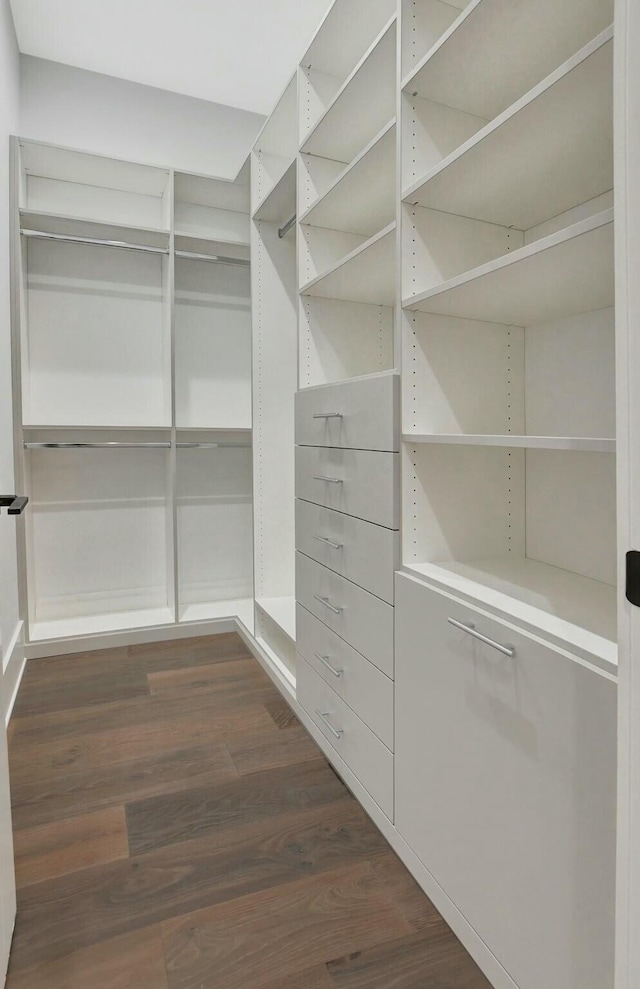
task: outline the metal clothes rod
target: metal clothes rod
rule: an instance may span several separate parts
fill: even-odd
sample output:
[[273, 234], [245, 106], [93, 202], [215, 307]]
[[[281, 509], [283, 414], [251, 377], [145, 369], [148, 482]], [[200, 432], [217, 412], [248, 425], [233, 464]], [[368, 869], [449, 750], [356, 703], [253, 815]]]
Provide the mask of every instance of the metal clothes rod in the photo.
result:
[[109, 449], [114, 448], [137, 449], [149, 448], [150, 449], [171, 449], [171, 442], [142, 442], [138, 443], [134, 442], [24, 442], [24, 449]]
[[230, 258], [225, 256], [209, 255], [177, 250], [174, 255], [178, 258], [189, 259], [202, 261], [233, 266], [250, 267], [250, 261], [246, 259], [236, 258]]
[[109, 247], [127, 250], [163, 255], [169, 255], [169, 249], [144, 245], [131, 244], [126, 242], [102, 240], [95, 238], [88, 238], [79, 236], [58, 234], [23, 229], [20, 233], [24, 236], [48, 240], [82, 244], [94, 246]]
[[283, 239], [289, 231], [294, 225], [297, 219], [297, 214], [294, 214], [291, 218], [283, 227], [278, 229], [278, 238]]
[[205, 443], [191, 444], [177, 443], [177, 449], [206, 449], [210, 450], [217, 449], [243, 449], [251, 452], [251, 446], [248, 444], [220, 443]]

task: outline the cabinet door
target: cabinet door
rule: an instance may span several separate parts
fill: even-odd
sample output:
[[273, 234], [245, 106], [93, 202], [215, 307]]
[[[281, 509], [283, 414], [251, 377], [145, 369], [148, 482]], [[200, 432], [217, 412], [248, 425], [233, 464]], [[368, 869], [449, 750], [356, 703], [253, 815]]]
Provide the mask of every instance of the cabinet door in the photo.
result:
[[[406, 576], [398, 575], [396, 589], [396, 827], [521, 989], [609, 989], [613, 986], [616, 751], [616, 686], [609, 678], [478, 610]], [[515, 651], [513, 659], [449, 623], [450, 618]]]

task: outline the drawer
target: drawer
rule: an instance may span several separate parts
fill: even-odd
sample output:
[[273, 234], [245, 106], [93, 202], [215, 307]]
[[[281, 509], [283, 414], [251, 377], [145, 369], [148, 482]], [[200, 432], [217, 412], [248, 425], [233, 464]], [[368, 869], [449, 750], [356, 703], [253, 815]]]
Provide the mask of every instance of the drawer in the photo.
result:
[[321, 678], [325, 680], [333, 689], [390, 750], [394, 749], [393, 726], [393, 681], [304, 608], [297, 604], [296, 621], [298, 651]]
[[393, 529], [399, 529], [399, 454], [358, 450], [297, 446], [296, 451], [296, 497]]
[[297, 700], [320, 730], [330, 745], [340, 756], [389, 819], [393, 821], [393, 754], [345, 703], [307, 663], [300, 655], [297, 667]]
[[[398, 575], [396, 585], [396, 827], [521, 989], [611, 989], [613, 968], [616, 795], [616, 685], [611, 679], [483, 611], [407, 576]], [[515, 648], [513, 659], [450, 624], [449, 619], [469, 626], [499, 644]]]
[[394, 599], [394, 572], [399, 566], [399, 532], [301, 500], [296, 500], [296, 548], [307, 555], [391, 604]]
[[393, 644], [394, 608], [356, 585], [298, 552], [296, 558], [296, 598], [303, 606], [381, 670], [388, 669], [393, 662]]
[[399, 451], [399, 375], [392, 373], [385, 373], [352, 381], [316, 387], [299, 391], [295, 398], [295, 417], [296, 443], [300, 445], [321, 446], [334, 446], [347, 448], [390, 451]]

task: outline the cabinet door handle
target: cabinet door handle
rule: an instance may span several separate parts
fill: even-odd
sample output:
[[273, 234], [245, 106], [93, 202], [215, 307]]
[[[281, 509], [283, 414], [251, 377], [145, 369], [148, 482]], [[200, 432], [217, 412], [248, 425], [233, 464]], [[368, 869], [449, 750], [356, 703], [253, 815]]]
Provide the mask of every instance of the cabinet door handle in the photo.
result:
[[338, 412], [330, 412], [326, 413], [319, 413], [313, 415], [313, 419], [320, 419], [343, 418], [343, 414]]
[[337, 678], [341, 676], [343, 672], [343, 668], [335, 668], [329, 661], [329, 656], [323, 656], [316, 652], [314, 655], [326, 668], [328, 670]]
[[342, 613], [343, 609], [335, 606], [331, 604], [328, 598], [314, 593], [314, 599], [321, 603], [333, 613], [337, 615]]
[[510, 658], [514, 658], [516, 654], [516, 648], [509, 644], [502, 644], [493, 640], [477, 631], [473, 623], [464, 624], [450, 617], [447, 620], [449, 624], [466, 633]]
[[313, 475], [313, 479], [324, 482], [334, 484], [342, 484], [343, 480], [339, 478], [321, 475]]
[[314, 535], [314, 539], [321, 542], [326, 544], [332, 548], [338, 550], [343, 548], [343, 543], [337, 543], [329, 539], [329, 538], [318, 535]]
[[327, 713], [322, 713], [320, 709], [316, 709], [316, 713], [322, 720], [329, 729], [335, 738], [339, 739], [343, 734], [343, 729], [336, 729], [331, 723], [329, 719], [330, 715]]

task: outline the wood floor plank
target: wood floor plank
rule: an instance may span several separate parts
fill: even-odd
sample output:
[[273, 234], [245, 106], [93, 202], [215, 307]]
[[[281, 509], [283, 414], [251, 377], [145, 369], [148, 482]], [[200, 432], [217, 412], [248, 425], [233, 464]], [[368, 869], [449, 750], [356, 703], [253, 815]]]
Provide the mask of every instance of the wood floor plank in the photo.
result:
[[150, 692], [146, 674], [133, 668], [127, 672], [119, 671], [116, 676], [110, 671], [85, 676], [80, 673], [72, 678], [36, 683], [31, 675], [28, 664], [25, 676], [25, 689], [20, 691], [14, 709], [15, 718], [20, 719], [28, 716], [110, 703], [117, 701], [148, 696]]
[[192, 789], [177, 795], [165, 795], [127, 804], [126, 813], [131, 854], [135, 855], [178, 842], [210, 835], [213, 839], [216, 833], [227, 828], [270, 818], [308, 807], [331, 803], [345, 795], [344, 786], [323, 761], [315, 761], [258, 773], [239, 780], [199, 789]]
[[169, 986], [174, 989], [262, 989], [279, 978], [283, 987], [289, 980], [332, 956], [350, 953], [406, 933], [406, 922], [377, 885], [369, 866], [365, 863], [328, 872], [227, 902], [166, 923], [162, 925]]
[[462, 945], [442, 920], [436, 929], [372, 946], [344, 956], [329, 963], [327, 969], [337, 989], [425, 989], [430, 986], [436, 989], [492, 989], [491, 985]]
[[323, 759], [322, 753], [303, 727], [299, 726], [275, 732], [262, 731], [258, 733], [242, 732], [227, 733], [223, 736], [238, 773], [241, 776], [297, 763]]
[[236, 778], [237, 772], [225, 744], [218, 743], [177, 750], [175, 738], [173, 748], [167, 751], [159, 744], [157, 754], [121, 761], [116, 758], [78, 770], [57, 770], [48, 779], [40, 775], [31, 781], [27, 776], [12, 784], [12, 800], [14, 827], [23, 828], [49, 823], [114, 805], [165, 794], [172, 794], [172, 799], [191, 787], [200, 788]]
[[153, 696], [184, 697], [188, 698], [193, 692], [205, 690], [214, 691], [218, 694], [245, 691], [253, 686], [272, 687], [267, 677], [252, 657], [191, 667], [182, 667], [176, 670], [160, 671], [147, 674], [150, 692]]
[[14, 850], [16, 866], [16, 880], [18, 888], [94, 866], [126, 858], [129, 852], [124, 807], [120, 806], [29, 829], [17, 830], [14, 835]]
[[143, 856], [76, 873], [21, 890], [12, 957], [16, 968], [49, 961], [90, 944], [142, 927], [263, 890], [360, 862], [370, 862], [386, 851], [383, 839], [353, 800], [344, 796], [337, 802], [238, 826], [232, 826], [212, 840], [211, 836], [163, 848]]
[[99, 943], [47, 963], [19, 970], [10, 969], [6, 989], [168, 989], [160, 928], [156, 926], [125, 934], [117, 938]]

